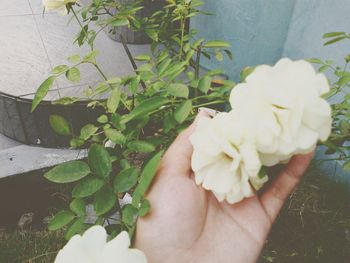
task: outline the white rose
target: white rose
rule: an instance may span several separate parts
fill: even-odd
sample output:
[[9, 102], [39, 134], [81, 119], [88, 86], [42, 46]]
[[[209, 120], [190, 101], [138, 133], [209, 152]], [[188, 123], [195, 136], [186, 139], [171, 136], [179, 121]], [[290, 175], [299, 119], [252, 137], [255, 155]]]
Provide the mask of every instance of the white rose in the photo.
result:
[[332, 121], [331, 116], [331, 109], [328, 103], [321, 96], [329, 91], [329, 85], [326, 77], [322, 74], [316, 73], [311, 64], [305, 61], [292, 61], [284, 57], [273, 67], [265, 65], [259, 66], [255, 69], [253, 73], [246, 78], [246, 83], [239, 84], [233, 90], [231, 94], [230, 101], [234, 113], [239, 115], [241, 120], [252, 134], [250, 136], [255, 137], [257, 150], [260, 154], [263, 165], [270, 166], [274, 165], [282, 161], [286, 161], [296, 154], [306, 153], [312, 151], [315, 147], [318, 140], [326, 140], [330, 134]]
[[55, 11], [63, 15], [65, 15], [69, 12], [68, 11], [66, 6], [71, 3], [73, 3], [73, 4], [77, 2], [77, 0], [43, 0], [43, 4], [45, 8], [45, 11]]
[[146, 263], [147, 261], [145, 255], [139, 250], [129, 248], [130, 244], [129, 235], [125, 231], [121, 233], [111, 241], [107, 242], [107, 234], [104, 228], [100, 226], [93, 226], [85, 232], [83, 236], [78, 235], [74, 236], [58, 254], [55, 260], [55, 263], [113, 263], [117, 262], [124, 263]]
[[232, 204], [238, 202], [244, 198], [254, 195], [255, 190], [257, 190], [267, 181], [267, 177], [259, 178], [258, 174], [261, 168], [261, 163], [257, 152], [254, 145], [249, 141], [239, 120], [234, 120], [230, 114], [226, 113], [219, 113], [213, 119], [205, 118], [200, 119], [196, 129], [190, 138], [194, 151], [192, 157], [192, 168], [194, 172], [196, 183], [206, 189], [212, 191], [219, 201], [225, 200]]

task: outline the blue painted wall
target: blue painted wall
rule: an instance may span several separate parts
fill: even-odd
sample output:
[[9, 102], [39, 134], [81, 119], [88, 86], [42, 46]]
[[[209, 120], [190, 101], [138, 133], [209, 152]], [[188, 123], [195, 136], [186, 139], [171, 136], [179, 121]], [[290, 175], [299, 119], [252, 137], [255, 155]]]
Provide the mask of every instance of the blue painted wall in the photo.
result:
[[[295, 59], [303, 59], [315, 57], [323, 59], [331, 59], [338, 65], [343, 65], [343, 58], [346, 54], [350, 54], [350, 42], [345, 42], [323, 47], [322, 35], [327, 32], [338, 31], [350, 32], [350, 0], [205, 0], [204, 11], [216, 14], [212, 16], [201, 16], [191, 20], [191, 27], [199, 29], [199, 35], [208, 39], [221, 39], [231, 42], [234, 57], [233, 61], [226, 60], [222, 63], [214, 61], [203, 60], [202, 65], [206, 68], [213, 69], [222, 67], [232, 80], [239, 80], [239, 72], [246, 66], [261, 64], [273, 64], [282, 57], [286, 56]], [[338, 162], [327, 162], [322, 168], [337, 180], [343, 180], [350, 184], [350, 175], [342, 170]], [[319, 149], [318, 157], [323, 158], [321, 149]]]

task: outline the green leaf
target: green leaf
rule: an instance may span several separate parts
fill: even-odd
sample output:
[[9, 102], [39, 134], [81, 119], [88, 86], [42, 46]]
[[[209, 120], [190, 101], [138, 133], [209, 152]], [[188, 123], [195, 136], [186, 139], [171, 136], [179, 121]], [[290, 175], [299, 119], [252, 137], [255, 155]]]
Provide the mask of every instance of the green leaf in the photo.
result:
[[90, 52], [85, 56], [84, 55], [84, 59], [83, 60], [87, 62], [95, 63], [96, 59], [97, 55], [98, 57], [99, 52], [98, 50], [94, 50]]
[[173, 128], [177, 125], [177, 123], [175, 119], [174, 118], [173, 114], [169, 113], [164, 116], [163, 127], [164, 132], [167, 133]]
[[70, 207], [71, 211], [75, 213], [76, 215], [80, 216], [84, 216], [86, 212], [86, 208], [84, 200], [81, 198], [76, 198], [70, 203]]
[[104, 124], [108, 122], [108, 116], [104, 114], [100, 116], [99, 116], [97, 120], [99, 123]]
[[324, 64], [324, 63], [321, 59], [315, 58], [314, 58], [307, 59], [308, 62], [316, 64]]
[[343, 86], [349, 83], [350, 81], [350, 76], [344, 76], [339, 79], [338, 84], [339, 86]]
[[211, 83], [212, 79], [210, 76], [205, 76], [199, 80], [199, 82], [198, 87], [200, 91], [206, 94], [207, 94], [207, 93], [211, 87]]
[[88, 159], [91, 170], [97, 175], [103, 178], [105, 178], [109, 176], [109, 175], [112, 171], [112, 164], [109, 153], [108, 152], [104, 146], [98, 144], [94, 144], [90, 146], [88, 155]]
[[140, 202], [142, 198], [145, 194], [149, 188], [157, 171], [163, 152], [159, 152], [149, 161], [147, 163], [144, 168], [142, 172], [140, 181], [134, 192], [133, 196], [132, 203], [134, 207], [139, 207]]
[[171, 84], [170, 84], [167, 90], [169, 94], [175, 97], [188, 98], [189, 94], [189, 90], [187, 86], [185, 84], [179, 83], [173, 83]]
[[245, 81], [245, 80], [255, 69], [255, 67], [246, 67], [241, 71], [240, 75], [241, 81]]
[[229, 43], [225, 41], [213, 40], [215, 41], [209, 41], [204, 44], [204, 47], [207, 48], [226, 48], [231, 47], [230, 43]]
[[113, 113], [115, 113], [118, 107], [120, 99], [121, 93], [120, 89], [116, 88], [117, 89], [113, 89], [113, 90], [108, 98], [107, 102], [107, 106], [108, 112]]
[[343, 32], [330, 32], [325, 34], [324, 33], [323, 38], [331, 38], [339, 36], [343, 36], [347, 33]]
[[110, 19], [108, 22], [109, 25], [117, 27], [120, 26], [125, 26], [129, 25], [129, 20], [126, 18], [112, 18], [114, 19]]
[[149, 153], [154, 151], [155, 149], [154, 145], [151, 144], [145, 141], [132, 141], [127, 145], [128, 149], [134, 152], [143, 153]]
[[57, 166], [52, 169], [46, 173], [45, 172], [44, 177], [50, 181], [57, 183], [69, 183], [77, 181], [83, 178], [89, 174], [90, 174], [90, 170], [88, 165], [85, 162], [81, 161], [71, 161], [64, 163]]
[[79, 99], [78, 97], [62, 97], [62, 98], [52, 101], [52, 104], [61, 105], [70, 105], [80, 100]]
[[96, 213], [97, 216], [100, 216], [108, 212], [113, 208], [116, 203], [116, 195], [115, 195], [110, 187], [105, 186], [97, 192], [97, 193], [94, 200], [94, 209]]
[[49, 122], [52, 128], [57, 134], [65, 136], [70, 136], [71, 134], [70, 126], [69, 125], [67, 121], [62, 116], [58, 115], [51, 115], [49, 118]]
[[343, 169], [346, 171], [350, 171], [350, 161], [348, 161], [343, 164]]
[[88, 124], [86, 125], [81, 129], [80, 134], [80, 138], [84, 140], [87, 140], [93, 135], [97, 132], [98, 128], [99, 127], [97, 127], [92, 124]]
[[191, 112], [192, 110], [192, 101], [190, 100], [186, 100], [179, 105], [175, 111], [174, 116], [175, 120], [180, 124], [184, 122]]
[[73, 148], [78, 148], [84, 145], [85, 141], [80, 138], [72, 138], [70, 141], [70, 146]]
[[324, 46], [326, 46], [340, 41], [346, 38], [345, 36], [341, 37], [338, 37], [324, 43]]
[[104, 130], [106, 137], [114, 143], [117, 144], [125, 144], [126, 140], [126, 137], [120, 132], [112, 128], [109, 128]]
[[66, 65], [58, 65], [60, 66], [56, 66], [51, 72], [51, 74], [55, 75], [59, 75], [67, 71], [70, 68]]
[[146, 199], [144, 199], [141, 204], [141, 206], [139, 210], [139, 215], [142, 217], [146, 216], [149, 212], [151, 207], [150, 202]]
[[82, 217], [80, 218], [79, 218], [70, 226], [66, 232], [65, 237], [66, 240], [70, 240], [74, 235], [79, 234], [80, 234], [85, 230], [86, 226], [84, 225], [85, 219], [86, 218]]
[[78, 68], [74, 67], [72, 68], [71, 68], [67, 71], [66, 72], [66, 78], [72, 82], [74, 82], [75, 83], [80, 81], [80, 70]]
[[79, 63], [81, 60], [81, 58], [79, 54], [74, 54], [76, 55], [73, 55], [69, 57], [68, 58], [67, 60], [71, 63]]
[[136, 61], [145, 61], [149, 62], [151, 59], [152, 58], [148, 55], [146, 54], [142, 54], [137, 56], [134, 58]]
[[32, 113], [44, 98], [45, 97], [52, 86], [54, 82], [55, 78], [56, 77], [51, 76], [42, 83], [37, 90], [32, 103], [31, 111]]
[[132, 204], [128, 204], [124, 206], [122, 212], [122, 219], [123, 223], [129, 226], [132, 226], [135, 222], [138, 213], [138, 209], [131, 205]]
[[115, 177], [113, 185], [115, 194], [116, 193], [121, 193], [129, 191], [133, 186], [137, 183], [139, 174], [139, 170], [134, 167], [132, 167], [122, 171]]
[[84, 179], [79, 183], [79, 184], [75, 186], [72, 192], [72, 196], [75, 198], [82, 198], [90, 196], [97, 192], [97, 191], [101, 189], [104, 184], [104, 181], [101, 179], [93, 177], [88, 177]]
[[74, 213], [73, 213], [69, 211], [62, 211], [58, 213], [49, 221], [48, 228], [50, 231], [54, 231], [58, 230], [67, 225], [72, 221], [73, 221], [75, 217]]
[[160, 108], [160, 107], [169, 102], [169, 100], [163, 97], [152, 97], [154, 98], [147, 99], [143, 101], [134, 108], [134, 110], [129, 113], [122, 121], [123, 123], [127, 123], [129, 121], [142, 115], [144, 115], [148, 114], [153, 111]]

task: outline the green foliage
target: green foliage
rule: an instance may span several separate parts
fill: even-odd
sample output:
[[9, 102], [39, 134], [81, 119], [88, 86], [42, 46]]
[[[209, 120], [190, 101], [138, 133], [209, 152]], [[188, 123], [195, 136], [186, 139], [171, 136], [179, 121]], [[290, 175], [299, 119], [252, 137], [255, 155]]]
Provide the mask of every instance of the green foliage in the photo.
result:
[[[350, 60], [349, 54], [344, 55], [344, 65], [340, 66], [334, 65], [333, 61], [329, 60], [324, 61], [320, 59], [316, 58], [309, 59], [310, 62], [318, 65], [320, 73], [327, 71], [333, 73], [334, 77], [333, 76], [334, 81], [331, 83], [331, 89], [329, 93], [324, 96], [326, 99], [330, 99], [332, 110], [333, 124], [331, 136], [327, 142], [323, 143], [326, 149], [325, 153], [334, 156], [329, 159], [334, 160], [335, 159], [341, 161], [344, 170], [350, 170], [350, 155], [349, 151], [350, 149], [349, 145], [350, 139], [350, 116], [349, 112], [350, 108], [350, 97], [349, 93], [350, 81], [350, 73], [348, 67]], [[327, 40], [324, 45], [330, 45], [345, 40], [350, 40], [350, 34], [343, 32], [331, 32], [324, 34], [323, 38]], [[333, 97], [337, 97], [337, 100], [332, 100]]]
[[90, 169], [88, 165], [84, 162], [80, 161], [71, 161], [59, 165], [55, 167], [46, 173], [45, 174], [44, 176], [49, 180], [56, 183], [69, 183], [77, 181], [85, 177], [89, 174], [90, 174]]
[[50, 124], [52, 128], [56, 133], [60, 135], [67, 136], [71, 135], [71, 132], [69, 124], [65, 119], [65, 118], [59, 115], [51, 115], [49, 119]]
[[[190, 18], [203, 13], [200, 9], [201, 1], [170, 0], [148, 17], [139, 17], [138, 12], [142, 7], [142, 1], [120, 3], [113, 0], [92, 0], [77, 12], [73, 13], [81, 26], [74, 43], [78, 45], [88, 44], [91, 50], [84, 57], [77, 54], [68, 57], [67, 65], [59, 65], [52, 70], [51, 75], [39, 88], [33, 103], [33, 110], [37, 107], [51, 87], [55, 79], [65, 77], [72, 82], [76, 83], [80, 81], [80, 66], [89, 65], [101, 73], [102, 81], [86, 89], [86, 96], [91, 99], [87, 106], [101, 113], [96, 121], [84, 125], [78, 135], [70, 129], [71, 125], [63, 117], [55, 115], [50, 118], [51, 125], [58, 134], [72, 137], [70, 143], [72, 148], [89, 147], [87, 160], [72, 162], [55, 167], [45, 175], [51, 181], [62, 183], [75, 182], [70, 205], [70, 211], [60, 215], [54, 229], [67, 226], [66, 239], [88, 227], [84, 223], [84, 205], [93, 203], [98, 218], [95, 224], [103, 225], [112, 213], [119, 211], [122, 216], [121, 225], [108, 229], [113, 236], [122, 230], [127, 230], [131, 236], [134, 232], [137, 216], [144, 216], [151, 210], [151, 204], [144, 198], [156, 173], [162, 154], [182, 129], [186, 127], [193, 119], [197, 108], [205, 106], [212, 107], [223, 106], [228, 100], [228, 95], [234, 86], [233, 82], [225, 81], [220, 85], [212, 85], [212, 79], [223, 72], [216, 70], [201, 74], [200, 63], [202, 57], [215, 58], [221, 61], [225, 57], [232, 59], [229, 43], [221, 40], [208, 40], [196, 37], [196, 29], [188, 29], [187, 25]], [[141, 62], [134, 74], [127, 76], [114, 76], [108, 79], [97, 63], [99, 52], [93, 47], [96, 37], [102, 30], [95, 31], [91, 23], [95, 23], [102, 28], [108, 26], [116, 27], [127, 26], [134, 31], [144, 31], [152, 40], [150, 53], [139, 55], [134, 60]], [[133, 203], [120, 208], [118, 196], [128, 192], [133, 195]], [[57, 100], [56, 104], [67, 105], [74, 104], [80, 98], [68, 97]], [[71, 10], [78, 6], [72, 5]]]

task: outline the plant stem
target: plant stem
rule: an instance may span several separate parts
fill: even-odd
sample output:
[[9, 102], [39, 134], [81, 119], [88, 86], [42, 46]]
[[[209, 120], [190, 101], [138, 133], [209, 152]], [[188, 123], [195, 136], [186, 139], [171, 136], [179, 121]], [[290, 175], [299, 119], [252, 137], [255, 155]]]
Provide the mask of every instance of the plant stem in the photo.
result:
[[[74, 16], [76, 19], [78, 23], [83, 31], [85, 35], [86, 38], [88, 34], [88, 33], [85, 29], [78, 17], [73, 7], [71, 7], [71, 10], [74, 15]], [[93, 50], [93, 45], [91, 44], [89, 44], [91, 50]]]

